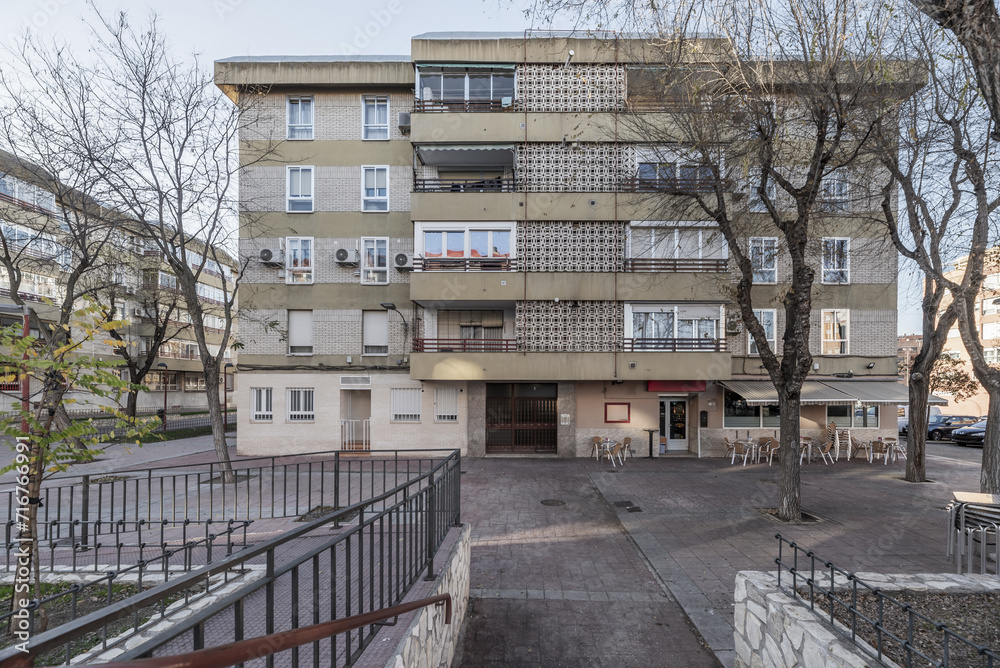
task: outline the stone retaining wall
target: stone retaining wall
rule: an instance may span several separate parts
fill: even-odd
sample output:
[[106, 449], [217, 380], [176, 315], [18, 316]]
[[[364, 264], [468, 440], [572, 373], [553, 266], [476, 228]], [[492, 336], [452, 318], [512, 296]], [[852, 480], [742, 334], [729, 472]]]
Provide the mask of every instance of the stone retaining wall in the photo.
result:
[[[740, 571], [736, 577], [734, 613], [736, 668], [789, 668], [793, 666], [807, 666], [811, 668], [857, 668], [874, 665], [874, 661], [843, 636], [836, 632], [803, 602], [778, 589], [776, 572]], [[898, 574], [856, 573], [857, 578], [888, 593], [901, 590], [935, 593], [994, 593], [1000, 590], [1000, 581], [991, 575], [920, 574], [910, 575]], [[849, 589], [847, 579], [838, 575], [834, 582], [835, 588]], [[787, 587], [792, 580], [784, 573], [781, 583]], [[884, 665], [896, 665], [884, 659]]]
[[451, 625], [444, 623], [445, 606], [428, 606], [417, 612], [392, 656], [385, 664], [385, 668], [449, 668], [454, 657], [459, 636], [467, 608], [470, 588], [470, 526], [466, 524], [461, 527], [461, 534], [447, 555], [440, 554], [438, 577], [429, 591], [412, 592], [407, 598], [420, 598], [450, 593], [453, 600]]

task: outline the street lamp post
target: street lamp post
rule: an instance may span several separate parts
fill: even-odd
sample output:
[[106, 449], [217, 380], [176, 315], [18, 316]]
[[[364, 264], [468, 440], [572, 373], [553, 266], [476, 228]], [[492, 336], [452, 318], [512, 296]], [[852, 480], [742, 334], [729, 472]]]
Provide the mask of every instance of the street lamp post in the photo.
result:
[[164, 433], [166, 432], [167, 414], [167, 376], [168, 368], [166, 363], [161, 362], [157, 366], [163, 369], [161, 378], [163, 386], [163, 420], [162, 429]]
[[224, 398], [224, 434], [228, 429], [228, 375], [227, 370], [234, 367], [232, 363], [226, 363], [223, 370]]

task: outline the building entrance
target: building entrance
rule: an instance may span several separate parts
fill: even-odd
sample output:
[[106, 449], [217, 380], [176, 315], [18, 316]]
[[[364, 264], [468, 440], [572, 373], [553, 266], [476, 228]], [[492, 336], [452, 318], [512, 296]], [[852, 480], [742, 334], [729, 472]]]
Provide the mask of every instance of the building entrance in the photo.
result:
[[530, 384], [488, 383], [486, 387], [486, 453], [555, 453], [557, 438], [557, 384]]

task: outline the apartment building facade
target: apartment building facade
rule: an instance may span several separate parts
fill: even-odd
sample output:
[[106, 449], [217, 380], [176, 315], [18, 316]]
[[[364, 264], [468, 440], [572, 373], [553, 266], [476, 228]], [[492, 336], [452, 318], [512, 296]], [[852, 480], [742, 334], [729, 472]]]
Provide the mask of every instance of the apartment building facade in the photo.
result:
[[[687, 213], [667, 220], [649, 204], [649, 190], [705, 176], [621, 129], [616, 117], [630, 111], [630, 83], [641, 68], [602, 40], [524, 34], [432, 33], [413, 38], [411, 55], [398, 57], [232, 58], [216, 63], [216, 83], [233, 98], [252, 90], [272, 111], [243, 141], [285, 137], [281, 163], [251, 167], [243, 178], [244, 200], [258, 208], [253, 225], [241, 228], [241, 256], [256, 263], [242, 288], [239, 451], [249, 454], [332, 449], [460, 448], [469, 454], [532, 453], [587, 457], [593, 437], [632, 438], [636, 451], [723, 454], [722, 436], [771, 435], [778, 429], [776, 395], [734, 307], [727, 246], [713, 222]], [[810, 379], [803, 399], [802, 428], [820, 434], [829, 423], [894, 434], [896, 405], [906, 399], [896, 382], [896, 252], [876, 232], [840, 208], [812, 249], [818, 277], [812, 322], [815, 381]], [[789, 282], [790, 262], [775, 232], [745, 239], [758, 270], [759, 303], [769, 307]], [[781, 308], [764, 308], [759, 315], [774, 346], [784, 325]]]
[[[41, 336], [35, 324], [57, 322], [61, 302], [65, 298], [67, 273], [76, 266], [77, 245], [70, 238], [73, 224], [79, 237], [91, 236], [94, 247], [102, 245], [102, 257], [92, 259], [94, 265], [82, 273], [76, 292], [85, 291], [105, 306], [114, 307], [114, 317], [127, 323], [117, 330], [134, 355], [145, 358], [154, 346], [154, 332], [159, 322], [167, 339], [159, 348], [149, 374], [141, 381], [150, 390], [137, 395], [137, 411], [147, 413], [166, 407], [169, 412], [207, 410], [204, 375], [190, 320], [170, 267], [154, 244], [145, 239], [140, 227], [132, 221], [111, 221], [97, 225], [93, 212], [77, 218], [63, 209], [72, 206], [53, 191], [53, 181], [39, 169], [0, 151], [0, 231], [7, 245], [2, 249], [21, 273], [18, 295], [31, 311], [31, 333]], [[236, 263], [224, 252], [219, 263], [192, 252], [188, 257], [193, 265], [205, 265], [197, 288], [203, 298], [208, 342], [218, 350], [224, 328], [223, 289], [233, 290]], [[11, 283], [5, 268], [0, 265], [0, 326], [23, 326], [23, 308], [13, 301]], [[7, 412], [21, 400], [20, 382], [0, 383], [0, 412]], [[122, 360], [110, 346], [96, 340], [80, 352], [110, 360]], [[69, 406], [71, 412], [92, 413], [94, 397], [72, 391], [66, 396], [78, 403]], [[233, 366], [227, 370], [228, 389], [233, 390]], [[131, 376], [123, 362], [120, 376], [127, 381]]]

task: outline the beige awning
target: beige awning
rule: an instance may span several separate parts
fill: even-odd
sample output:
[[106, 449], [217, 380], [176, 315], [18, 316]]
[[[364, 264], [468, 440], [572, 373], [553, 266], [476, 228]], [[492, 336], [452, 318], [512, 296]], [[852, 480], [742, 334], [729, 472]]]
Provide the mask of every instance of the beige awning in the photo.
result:
[[[800, 400], [802, 405], [852, 405], [859, 402], [864, 405], [902, 405], [908, 403], [908, 392], [906, 387], [893, 381], [867, 381], [863, 380], [843, 381], [804, 381]], [[726, 380], [719, 383], [742, 397], [751, 406], [766, 405], [774, 405], [778, 403], [777, 391], [770, 381], [746, 380]], [[947, 405], [947, 400], [931, 395], [928, 403], [932, 405]]]

